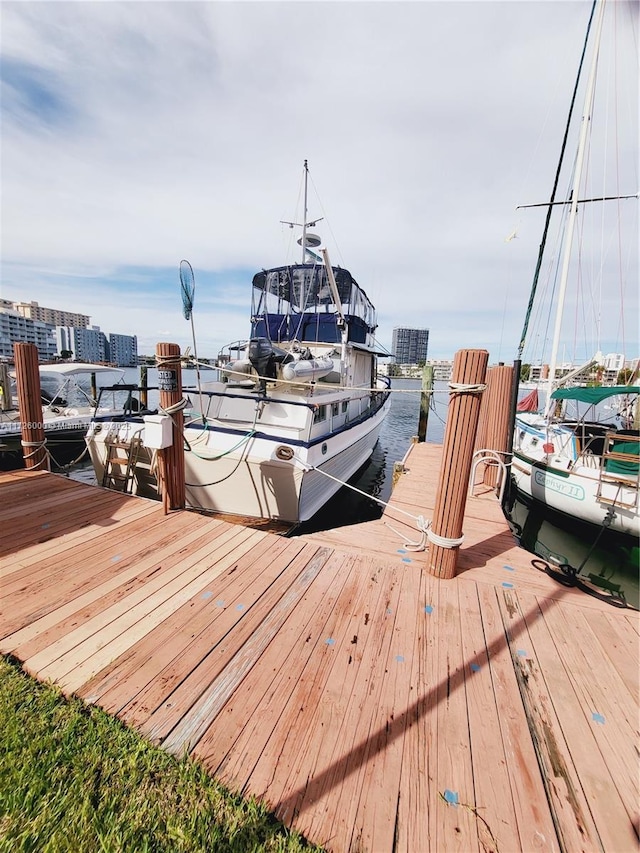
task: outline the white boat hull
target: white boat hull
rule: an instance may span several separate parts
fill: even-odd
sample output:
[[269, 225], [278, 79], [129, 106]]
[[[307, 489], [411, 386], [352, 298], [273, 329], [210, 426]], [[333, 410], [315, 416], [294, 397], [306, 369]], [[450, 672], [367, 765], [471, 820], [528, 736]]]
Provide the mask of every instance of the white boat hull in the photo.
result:
[[[325, 435], [312, 443], [291, 441], [291, 435], [284, 434], [250, 439], [234, 450], [226, 449], [238, 443], [237, 435], [226, 435], [212, 429], [205, 432], [195, 427], [185, 429], [185, 436], [193, 449], [185, 454], [186, 501], [190, 507], [226, 513], [295, 523], [308, 520], [360, 469], [372, 454], [390, 404], [389, 400], [372, 416], [336, 433]], [[292, 454], [291, 459], [279, 459], [275, 452], [287, 448]], [[191, 443], [190, 434], [197, 436]]]
[[[309, 520], [366, 462], [373, 452], [390, 405], [389, 395], [378, 408], [363, 411], [350, 422], [347, 412], [342, 413], [342, 400], [361, 409], [358, 397], [332, 394], [325, 403], [320, 392], [315, 399], [331, 413], [332, 405], [341, 411], [335, 415], [335, 429], [327, 416], [327, 425], [310, 423], [309, 406], [301, 405], [298, 398], [274, 400], [266, 404], [254, 431], [248, 414], [261, 404], [254, 396], [237, 391], [231, 398], [217, 397], [217, 417], [209, 417], [205, 428], [200, 418], [185, 425], [185, 498], [189, 508], [240, 516], [295, 523]], [[139, 419], [97, 424], [89, 431], [87, 442], [98, 482], [102, 482], [110, 443], [126, 444], [136, 437], [145, 442], [145, 423]], [[148, 452], [142, 455], [138, 471], [133, 470], [131, 493], [149, 496], [149, 471], [155, 468]], [[363, 392], [362, 400], [369, 400], [368, 393]]]
[[599, 488], [599, 469], [578, 465], [570, 471], [547, 464], [542, 461], [528, 459], [516, 452], [512, 465], [512, 475], [517, 489], [532, 501], [561, 513], [573, 519], [601, 527], [609, 511], [613, 509], [614, 515], [608, 529], [630, 536], [640, 536], [640, 522], [637, 503], [637, 486], [633, 481], [628, 484], [603, 483]]

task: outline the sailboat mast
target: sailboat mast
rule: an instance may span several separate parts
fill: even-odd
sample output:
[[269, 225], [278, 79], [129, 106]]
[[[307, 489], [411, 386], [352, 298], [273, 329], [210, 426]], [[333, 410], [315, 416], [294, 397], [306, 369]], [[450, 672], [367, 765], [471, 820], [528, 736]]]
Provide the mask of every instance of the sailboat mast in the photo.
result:
[[552, 348], [550, 359], [547, 393], [546, 412], [548, 417], [552, 407], [551, 394], [554, 389], [555, 376], [565, 300], [578, 205], [579, 193], [582, 176], [595, 87], [604, 12], [605, 0], [601, 0], [596, 23], [592, 61], [586, 90], [582, 121], [575, 166], [570, 209], [567, 225], [565, 247], [560, 282]]

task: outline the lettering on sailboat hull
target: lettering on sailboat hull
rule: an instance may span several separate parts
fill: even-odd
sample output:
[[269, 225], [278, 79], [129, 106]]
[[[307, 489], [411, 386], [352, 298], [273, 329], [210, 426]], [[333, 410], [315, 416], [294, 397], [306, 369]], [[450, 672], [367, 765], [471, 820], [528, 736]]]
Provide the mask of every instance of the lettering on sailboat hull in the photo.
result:
[[537, 470], [534, 473], [535, 485], [541, 487], [546, 490], [551, 490], [569, 498], [579, 501], [584, 501], [585, 497], [585, 492], [582, 486], [570, 483], [560, 478], [543, 471]]

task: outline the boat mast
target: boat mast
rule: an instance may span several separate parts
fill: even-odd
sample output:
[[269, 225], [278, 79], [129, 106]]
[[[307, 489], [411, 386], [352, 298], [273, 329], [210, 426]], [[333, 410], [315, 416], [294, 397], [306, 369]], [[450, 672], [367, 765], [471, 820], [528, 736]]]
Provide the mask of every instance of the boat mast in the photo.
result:
[[579, 201], [579, 192], [582, 175], [593, 101], [605, 4], [605, 0], [601, 1], [599, 8], [594, 39], [594, 49], [586, 92], [572, 188], [571, 203], [566, 232], [566, 238], [560, 282], [553, 341], [550, 361], [545, 416], [549, 416], [553, 404], [551, 397], [554, 387], [558, 353], [571, 254]]
[[304, 192], [303, 215], [303, 228], [301, 245], [302, 243], [302, 254], [301, 263], [304, 264], [306, 259], [306, 252], [307, 248], [306, 243], [307, 215], [308, 212], [307, 205], [308, 175], [308, 164], [306, 158], [304, 161]]

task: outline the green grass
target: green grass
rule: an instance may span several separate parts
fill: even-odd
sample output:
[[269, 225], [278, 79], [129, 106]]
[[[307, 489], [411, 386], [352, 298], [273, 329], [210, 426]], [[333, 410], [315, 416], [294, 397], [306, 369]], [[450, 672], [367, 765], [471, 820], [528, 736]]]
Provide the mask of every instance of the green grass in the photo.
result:
[[318, 850], [277, 822], [260, 804], [233, 796], [212, 780], [199, 764], [189, 759], [179, 760], [154, 747], [97, 708], [85, 706], [80, 700], [68, 700], [55, 688], [40, 684], [27, 676], [14, 663], [0, 658], [0, 851], [51, 853], [60, 851], [149, 853], [157, 851], [283, 851], [289, 852]]

